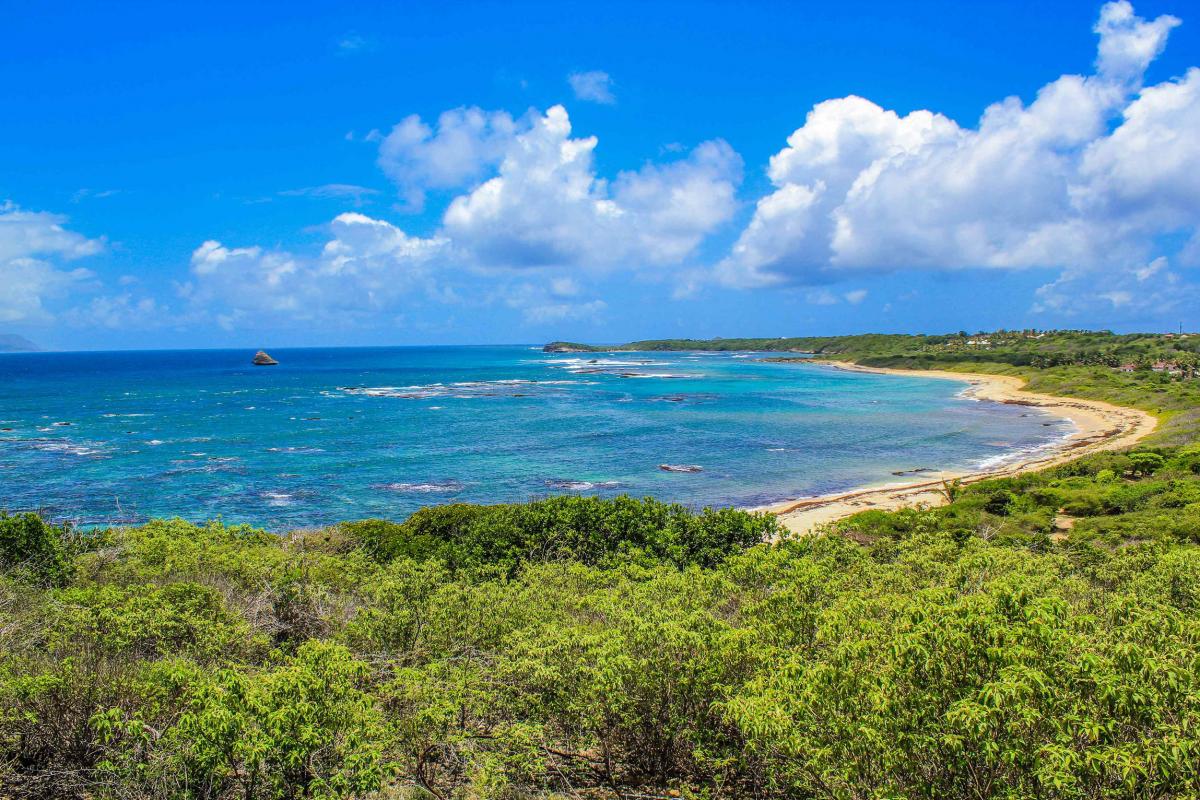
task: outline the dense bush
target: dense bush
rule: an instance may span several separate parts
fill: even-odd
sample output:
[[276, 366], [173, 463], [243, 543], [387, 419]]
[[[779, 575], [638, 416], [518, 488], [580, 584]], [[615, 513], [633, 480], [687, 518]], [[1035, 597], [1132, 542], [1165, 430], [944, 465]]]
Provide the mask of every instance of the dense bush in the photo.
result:
[[526, 563], [569, 560], [591, 565], [609, 566], [626, 562], [714, 566], [732, 553], [780, 534], [775, 518], [766, 514], [749, 514], [728, 509], [705, 509], [696, 515], [680, 505], [663, 503], [651, 498], [639, 500], [625, 496], [607, 500], [591, 497], [559, 496], [523, 504], [483, 506], [456, 504], [423, 508], [402, 523], [373, 520], [342, 524], [344, 532], [381, 563], [402, 557], [421, 561], [438, 558], [452, 569], [497, 565], [511, 570]]
[[[779, 541], [772, 519], [728, 510], [696, 513], [654, 501], [557, 498], [520, 505], [427, 508], [403, 523], [368, 521], [276, 537], [246, 528], [169, 520], [93, 533], [82, 548], [30, 517], [0, 576], [0, 797], [119, 799], [481, 798], [635, 796], [711, 798], [1185, 798], [1200, 794], [1200, 508], [1192, 499], [1200, 489], [1188, 452], [1167, 450], [1150, 476], [1111, 455], [1042, 473], [967, 486], [944, 508], [862, 512], [811, 538]], [[1055, 527], [1067, 508], [1092, 508], [1067, 530]], [[46, 547], [61, 557], [42, 562], [28, 556]], [[31, 571], [34, 561], [62, 568]]]
[[62, 585], [70, 578], [72, 566], [69, 550], [65, 541], [67, 530], [46, 523], [37, 514], [25, 513], [11, 516], [0, 510], [0, 567], [13, 573], [23, 575], [27, 580], [44, 585]]

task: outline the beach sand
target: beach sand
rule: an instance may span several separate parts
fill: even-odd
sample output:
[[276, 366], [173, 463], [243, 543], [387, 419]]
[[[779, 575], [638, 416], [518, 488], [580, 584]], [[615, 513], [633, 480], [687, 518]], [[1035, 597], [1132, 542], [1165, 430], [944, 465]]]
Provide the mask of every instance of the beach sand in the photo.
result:
[[1077, 430], [1059, 444], [1033, 454], [1026, 460], [1018, 460], [990, 470], [975, 472], [924, 471], [914, 480], [863, 487], [845, 492], [790, 500], [760, 509], [775, 513], [787, 529], [797, 535], [810, 534], [822, 525], [865, 510], [890, 510], [919, 505], [937, 506], [945, 503], [942, 482], [956, 479], [965, 484], [1055, 466], [1089, 453], [1128, 448], [1155, 430], [1158, 420], [1148, 412], [1097, 401], [1060, 397], [1024, 391], [1025, 380], [1020, 377], [930, 370], [907, 370], [863, 367], [852, 363], [813, 361], [834, 368], [855, 371], [947, 379], [968, 383], [965, 395], [983, 400], [1030, 406], [1071, 421]]

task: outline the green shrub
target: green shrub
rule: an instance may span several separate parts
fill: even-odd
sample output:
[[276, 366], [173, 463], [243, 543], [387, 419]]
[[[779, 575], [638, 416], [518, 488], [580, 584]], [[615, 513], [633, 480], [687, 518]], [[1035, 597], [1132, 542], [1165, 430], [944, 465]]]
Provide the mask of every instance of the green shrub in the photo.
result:
[[1063, 506], [1069, 494], [1068, 492], [1058, 488], [1048, 487], [1033, 487], [1025, 495], [1033, 506], [1052, 509], [1057, 509]]
[[1164, 466], [1165, 460], [1163, 456], [1157, 453], [1151, 452], [1134, 452], [1129, 455], [1132, 470], [1135, 475], [1148, 476], [1153, 474]]
[[907, 508], [892, 512], [870, 510], [859, 512], [835, 523], [833, 529], [844, 534], [855, 534], [857, 537], [899, 539], [935, 532], [940, 526], [938, 512], [926, 509]]
[[1067, 515], [1078, 517], [1091, 517], [1107, 513], [1106, 507], [1098, 496], [1091, 494], [1075, 494], [1064, 501], [1062, 508]]
[[1194, 503], [1200, 503], [1200, 482], [1177, 480], [1172, 480], [1168, 482], [1167, 490], [1155, 496], [1151, 502], [1153, 506], [1161, 508], [1183, 508]]
[[4, 512], [0, 512], [0, 567], [13, 571], [40, 585], [55, 586], [65, 585], [73, 571], [71, 555], [65, 541], [67, 530], [46, 523], [37, 514], [25, 513], [11, 516]]
[[190, 784], [212, 787], [212, 796], [220, 797], [232, 793], [247, 800], [278, 798], [311, 798], [315, 800], [360, 797], [380, 788], [388, 772], [382, 756], [382, 717], [368, 689], [369, 668], [341, 646], [313, 641], [301, 646], [295, 656], [259, 674], [226, 669], [192, 688], [186, 701], [186, 709], [162, 745], [168, 756], [164, 778], [186, 793]]
[[1182, 448], [1171, 458], [1167, 461], [1167, 466], [1172, 469], [1193, 474], [1200, 474], [1200, 446], [1193, 445], [1188, 447]]
[[186, 654], [202, 662], [231, 657], [246, 658], [262, 652], [264, 643], [241, 617], [228, 609], [220, 593], [213, 588], [192, 583], [171, 583], [160, 587], [151, 585], [136, 586], [96, 585], [59, 590], [54, 595], [58, 617], [50, 632], [49, 643], [57, 649], [68, 649], [71, 644], [91, 643], [109, 654], [127, 654], [145, 660]]
[[680, 505], [622, 496], [611, 499], [563, 496], [528, 503], [485, 506], [458, 504], [422, 508], [402, 523], [373, 520], [344, 524], [343, 529], [372, 557], [384, 563], [397, 558], [440, 559], [454, 569], [495, 566], [511, 569], [521, 564], [568, 560], [594, 565], [630, 562], [714, 566], [730, 554], [778, 535], [779, 528], [773, 516], [726, 509], [705, 509], [697, 514]]
[[1102, 505], [1107, 513], [1125, 513], [1145, 508], [1152, 498], [1165, 492], [1168, 488], [1168, 483], [1161, 481], [1145, 481], [1136, 483], [1121, 485], [1105, 490], [1100, 499]]
[[1017, 495], [1012, 491], [1005, 489], [996, 489], [987, 494], [983, 508], [987, 513], [999, 516], [1006, 516], [1012, 512], [1014, 504], [1017, 502]]

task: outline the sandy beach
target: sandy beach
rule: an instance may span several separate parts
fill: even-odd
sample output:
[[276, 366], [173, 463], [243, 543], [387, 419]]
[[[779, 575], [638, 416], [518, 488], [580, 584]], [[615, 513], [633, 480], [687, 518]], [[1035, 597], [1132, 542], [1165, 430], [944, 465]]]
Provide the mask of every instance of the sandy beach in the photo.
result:
[[924, 471], [912, 480], [891, 482], [833, 494], [789, 500], [764, 508], [778, 516], [788, 530], [799, 535], [811, 533], [819, 526], [864, 510], [892, 510], [915, 505], [937, 506], [947, 502], [941, 491], [943, 481], [956, 479], [965, 484], [1054, 466], [1090, 453], [1129, 447], [1155, 430], [1158, 420], [1147, 412], [1102, 402], [1034, 393], [1024, 390], [1025, 380], [1020, 377], [930, 370], [906, 370], [863, 367], [852, 363], [815, 361], [830, 368], [876, 373], [938, 378], [968, 383], [965, 394], [976, 399], [1029, 406], [1071, 421], [1077, 430], [1057, 445], [1032, 455], [1028, 459], [1011, 462], [991, 470], [974, 472]]

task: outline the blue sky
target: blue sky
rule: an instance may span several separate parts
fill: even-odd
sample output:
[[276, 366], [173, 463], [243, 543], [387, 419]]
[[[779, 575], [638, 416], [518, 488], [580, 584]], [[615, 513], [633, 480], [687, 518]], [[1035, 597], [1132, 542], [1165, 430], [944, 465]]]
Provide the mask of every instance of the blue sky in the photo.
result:
[[7, 78], [0, 110], [0, 328], [60, 348], [535, 342], [553, 338], [611, 341], [660, 336], [765, 335], [1035, 327], [1200, 328], [1200, 136], [1200, 9], [1193, 3], [630, 3], [560, 3], [73, 4], [70, 8], [4, 3], [0, 66]]

